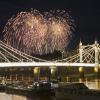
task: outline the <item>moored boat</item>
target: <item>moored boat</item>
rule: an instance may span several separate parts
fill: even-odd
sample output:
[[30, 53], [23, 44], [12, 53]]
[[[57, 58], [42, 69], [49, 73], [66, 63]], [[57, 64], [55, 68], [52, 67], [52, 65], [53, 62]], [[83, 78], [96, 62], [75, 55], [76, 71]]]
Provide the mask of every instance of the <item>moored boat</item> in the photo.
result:
[[63, 85], [59, 85], [59, 87], [55, 89], [55, 93], [57, 100], [59, 99], [60, 100], [90, 100], [88, 99], [93, 100], [99, 100], [100, 98], [100, 91], [98, 90], [93, 90], [89, 89], [82, 83], [70, 83]]
[[11, 84], [6, 86], [5, 92], [11, 94], [25, 95], [25, 96], [29, 95], [27, 96], [35, 96], [40, 95], [38, 96], [43, 95], [54, 95], [54, 90], [51, 86], [51, 83], [47, 82], [34, 82], [34, 84], [30, 85], [15, 84]]

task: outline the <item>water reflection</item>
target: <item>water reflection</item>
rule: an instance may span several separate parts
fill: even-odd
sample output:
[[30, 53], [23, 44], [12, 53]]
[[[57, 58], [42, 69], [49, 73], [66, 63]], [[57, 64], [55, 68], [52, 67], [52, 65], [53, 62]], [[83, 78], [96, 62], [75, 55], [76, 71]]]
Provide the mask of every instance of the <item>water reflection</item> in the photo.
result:
[[47, 96], [40, 96], [36, 98], [28, 98], [27, 96], [27, 100], [56, 100], [55, 97]]
[[4, 93], [0, 93], [0, 100], [27, 100], [27, 98], [23, 96], [15, 95], [8, 94]]
[[[56, 98], [54, 97], [48, 96], [50, 95], [46, 96], [47, 95], [41, 96], [39, 96], [35, 97], [37, 96], [33, 97], [28, 97], [16, 95], [8, 94], [4, 93], [0, 93], [0, 100], [56, 100]], [[79, 82], [81, 82], [85, 84], [87, 86], [88, 86], [89, 89], [95, 89], [100, 90], [100, 80], [97, 79], [93, 80], [90, 81], [89, 79], [85, 79], [85, 81], [80, 80]]]
[[31, 97], [29, 97], [19, 95], [15, 95], [3, 93], [0, 93], [0, 100], [56, 100], [54, 96], [48, 96], [50, 95], [46, 96], [47, 95], [43, 96]]
[[92, 81], [87, 81], [86, 79], [86, 82], [84, 82], [86, 86], [90, 89], [93, 89], [100, 90], [100, 80], [98, 79], [96, 79]]
[[0, 93], [0, 100], [55, 100], [55, 98], [53, 97], [47, 96], [33, 97], [31, 98], [23, 96], [15, 95], [8, 94], [4, 93]]

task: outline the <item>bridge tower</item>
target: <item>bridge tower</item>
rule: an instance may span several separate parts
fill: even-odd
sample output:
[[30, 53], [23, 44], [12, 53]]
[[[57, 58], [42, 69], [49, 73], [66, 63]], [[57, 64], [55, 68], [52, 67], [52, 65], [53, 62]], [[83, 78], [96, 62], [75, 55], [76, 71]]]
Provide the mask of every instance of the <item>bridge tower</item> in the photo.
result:
[[82, 43], [80, 40], [79, 49], [80, 59], [80, 63], [82, 63], [83, 62], [82, 55], [83, 50]]
[[[79, 49], [79, 56], [80, 54], [79, 58], [80, 56], [79, 62], [82, 63], [83, 63], [83, 46], [81, 41], [80, 40]], [[80, 74], [79, 82], [82, 82], [84, 77], [84, 67], [82, 66], [83, 67], [79, 67], [79, 76]]]
[[95, 64], [98, 65], [99, 63], [99, 58], [98, 60], [99, 54], [99, 46], [98, 48], [99, 45], [96, 39], [94, 46], [95, 50]]
[[99, 76], [99, 45], [96, 39], [94, 46], [95, 52], [95, 64], [94, 71], [96, 74], [97, 79]]

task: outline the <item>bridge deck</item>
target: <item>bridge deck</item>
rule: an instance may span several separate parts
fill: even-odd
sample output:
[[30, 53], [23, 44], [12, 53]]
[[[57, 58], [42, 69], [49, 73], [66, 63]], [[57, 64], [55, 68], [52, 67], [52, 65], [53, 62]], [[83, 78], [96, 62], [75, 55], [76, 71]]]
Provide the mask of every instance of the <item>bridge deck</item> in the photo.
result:
[[[5, 62], [7, 63], [3, 62], [5, 63], [0, 63], [0, 67], [30, 67], [43, 66], [57, 66], [55, 67], [60, 66], [77, 66], [90, 67], [95, 67], [96, 66], [95, 62], [94, 64], [86, 63], [73, 63], [59, 62]], [[100, 64], [99, 65], [100, 67]]]

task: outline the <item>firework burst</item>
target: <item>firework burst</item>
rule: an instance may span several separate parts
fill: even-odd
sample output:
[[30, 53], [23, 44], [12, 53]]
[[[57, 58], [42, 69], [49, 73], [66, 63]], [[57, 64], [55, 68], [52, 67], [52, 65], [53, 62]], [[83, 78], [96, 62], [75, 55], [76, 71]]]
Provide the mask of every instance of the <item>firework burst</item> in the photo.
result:
[[[21, 12], [16, 15], [18, 16], [15, 16], [8, 20], [7, 24], [6, 24], [3, 32], [5, 33], [4, 37], [4, 41], [9, 45], [13, 46], [13, 47], [18, 49], [19, 50], [28, 54], [40, 54], [40, 55], [54, 52], [54, 50], [61, 51], [63, 51], [67, 46], [69, 42], [69, 40], [71, 36], [72, 30], [71, 31], [72, 25], [72, 20], [67, 13], [64, 12], [66, 11], [61, 11], [59, 10], [55, 11], [51, 11], [48, 13], [46, 12], [44, 16], [38, 11], [37, 10], [33, 10], [30, 12]], [[65, 16], [66, 15], [68, 16]]]
[[48, 47], [44, 49], [47, 49], [44, 51], [49, 51], [50, 53], [54, 52], [54, 50], [63, 52], [68, 45], [70, 40], [72, 36], [72, 30], [74, 30], [73, 25], [74, 27], [74, 21], [65, 10], [52, 10], [49, 12], [45, 12], [45, 19], [49, 20], [48, 21], [48, 28], [49, 32], [48, 30], [46, 45]]

